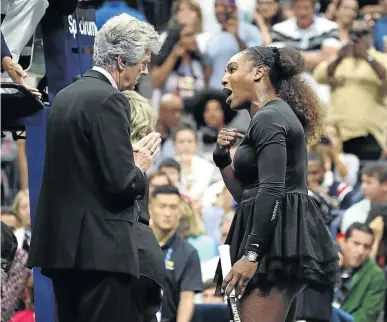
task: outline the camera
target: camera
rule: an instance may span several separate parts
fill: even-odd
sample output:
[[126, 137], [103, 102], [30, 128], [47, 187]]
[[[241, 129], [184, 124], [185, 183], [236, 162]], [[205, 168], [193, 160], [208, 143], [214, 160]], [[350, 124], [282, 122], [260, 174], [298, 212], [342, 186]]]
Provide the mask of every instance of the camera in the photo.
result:
[[352, 41], [356, 41], [365, 36], [369, 34], [371, 32], [368, 30], [364, 29], [362, 30], [353, 30], [350, 32], [350, 36], [352, 40]]
[[319, 142], [320, 144], [327, 145], [331, 145], [331, 143], [330, 139], [326, 136], [321, 136]]

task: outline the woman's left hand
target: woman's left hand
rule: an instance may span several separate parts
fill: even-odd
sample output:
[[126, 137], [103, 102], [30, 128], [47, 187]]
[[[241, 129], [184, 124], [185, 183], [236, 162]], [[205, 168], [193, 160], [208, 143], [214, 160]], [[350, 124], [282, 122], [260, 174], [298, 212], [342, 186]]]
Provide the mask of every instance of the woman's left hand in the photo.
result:
[[235, 294], [236, 298], [240, 299], [243, 295], [245, 291], [248, 284], [256, 272], [258, 266], [258, 262], [250, 262], [244, 255], [241, 259], [234, 264], [231, 270], [223, 280], [222, 287], [222, 291], [225, 295], [229, 296], [234, 288], [235, 290]]

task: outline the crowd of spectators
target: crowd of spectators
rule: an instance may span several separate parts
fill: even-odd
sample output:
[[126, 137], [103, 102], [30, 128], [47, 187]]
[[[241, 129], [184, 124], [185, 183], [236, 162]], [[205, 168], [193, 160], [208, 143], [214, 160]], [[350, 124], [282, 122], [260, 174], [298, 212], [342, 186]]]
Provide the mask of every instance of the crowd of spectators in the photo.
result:
[[[372, 1], [340, 0], [323, 1], [305, 0], [238, 0], [234, 2], [229, 0], [169, 0], [156, 16], [147, 6], [134, 5], [132, 1], [106, 1], [96, 11], [96, 23], [99, 28], [111, 16], [125, 12], [154, 24], [160, 32], [162, 43], [161, 54], [153, 58], [149, 77], [145, 77], [139, 85], [139, 92], [150, 100], [143, 103], [151, 105], [157, 116], [156, 129], [162, 136], [161, 151], [148, 173], [151, 227], [164, 252], [167, 275], [167, 284], [160, 313], [164, 321], [191, 321], [195, 303], [223, 303], [223, 298], [215, 297], [212, 280], [218, 260], [217, 246], [224, 241], [231, 224], [236, 203], [226, 188], [212, 160], [217, 134], [222, 127], [236, 127], [242, 134], [249, 126], [249, 116], [244, 111], [234, 112], [226, 105], [221, 82], [228, 59], [238, 52], [250, 46], [294, 47], [301, 51], [305, 61], [304, 77], [316, 90], [326, 110], [326, 121], [320, 140], [308, 143], [308, 191], [319, 206], [340, 254], [340, 274], [335, 288], [323, 294], [317, 290], [307, 289], [299, 301], [298, 319], [304, 321], [330, 321], [331, 307], [337, 307], [354, 317], [355, 322], [387, 321], [386, 293], [387, 255], [387, 6], [387, 0]], [[15, 259], [9, 271], [2, 275], [1, 295], [2, 305], [1, 321], [33, 321], [33, 284], [30, 271], [25, 267], [31, 233], [25, 142], [21, 140], [15, 142], [8, 135], [2, 139], [1, 150], [2, 221], [12, 228], [18, 243]], [[33, 24], [41, 18], [49, 2], [35, 0], [31, 4], [40, 5]], [[13, 36], [7, 28], [2, 26], [5, 40]], [[14, 63], [18, 62], [21, 49], [14, 53]], [[19, 39], [24, 45], [29, 40]]]

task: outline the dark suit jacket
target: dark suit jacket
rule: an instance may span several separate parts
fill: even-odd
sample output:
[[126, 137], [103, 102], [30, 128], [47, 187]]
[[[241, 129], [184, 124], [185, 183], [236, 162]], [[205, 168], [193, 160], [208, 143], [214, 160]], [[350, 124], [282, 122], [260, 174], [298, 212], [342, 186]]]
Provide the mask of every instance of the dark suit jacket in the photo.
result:
[[139, 208], [140, 215], [137, 230], [137, 240], [139, 241], [138, 250], [140, 266], [140, 275], [149, 278], [158, 284], [162, 289], [165, 285], [165, 270], [164, 255], [152, 230], [149, 226], [150, 215], [148, 210], [149, 200], [148, 196], [149, 192], [148, 185], [146, 187], [146, 193], [143, 199], [136, 201]]
[[40, 195], [31, 243], [28, 266], [42, 267], [45, 274], [51, 269], [64, 269], [93, 270], [126, 273], [139, 277], [138, 251], [136, 233], [138, 211], [134, 201], [144, 197], [146, 180], [142, 172], [135, 166], [130, 138], [130, 121], [128, 99], [110, 84], [107, 78], [97, 71], [90, 70], [79, 80], [58, 93], [50, 110], [47, 124], [45, 164]]

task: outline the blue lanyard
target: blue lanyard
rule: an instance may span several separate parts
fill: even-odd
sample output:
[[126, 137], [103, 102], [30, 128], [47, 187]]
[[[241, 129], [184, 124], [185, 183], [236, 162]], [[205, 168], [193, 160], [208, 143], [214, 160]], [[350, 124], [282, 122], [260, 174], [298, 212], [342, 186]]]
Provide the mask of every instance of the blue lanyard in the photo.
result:
[[169, 247], [171, 248], [168, 248], [166, 253], [164, 257], [164, 259], [165, 263], [166, 263], [170, 261], [173, 253], [173, 248]]
[[[164, 256], [165, 268], [168, 269], [173, 269], [174, 267], [172, 262], [172, 266], [171, 267], [169, 262], [171, 261], [173, 252], [174, 251], [173, 248], [169, 247], [166, 252]], [[161, 303], [158, 313], [161, 314], [162, 309], [162, 305]], [[162, 291], [162, 296], [164, 301], [163, 293]]]

